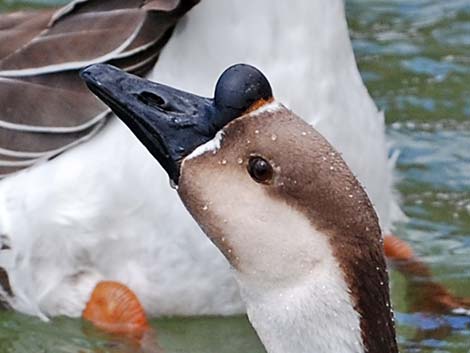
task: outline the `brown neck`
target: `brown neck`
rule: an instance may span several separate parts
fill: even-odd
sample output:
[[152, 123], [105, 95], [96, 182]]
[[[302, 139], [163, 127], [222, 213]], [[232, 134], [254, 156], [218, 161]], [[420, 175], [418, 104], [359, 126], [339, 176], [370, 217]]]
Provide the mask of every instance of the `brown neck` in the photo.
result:
[[[395, 335], [394, 321], [390, 303], [389, 284], [383, 249], [383, 243], [376, 213], [366, 193], [340, 156], [323, 137], [315, 131], [311, 131], [311, 139], [302, 141], [303, 145], [299, 149], [309, 150], [309, 161], [300, 168], [290, 161], [303, 160], [301, 155], [297, 155], [291, 150], [284, 163], [279, 162], [289, 179], [283, 180], [282, 188], [271, 192], [274, 197], [279, 197], [304, 214], [318, 231], [328, 235], [330, 244], [344, 274], [356, 311], [360, 314], [364, 345], [368, 353], [398, 353]], [[313, 180], [316, 182], [303, 182], [300, 188], [296, 182]], [[297, 130], [309, 131], [307, 127], [299, 126]], [[280, 115], [279, 120], [284, 117]]]
[[[340, 258], [342, 270], [345, 274], [345, 278], [351, 291], [351, 296], [355, 305], [356, 311], [360, 314], [361, 320], [360, 321], [364, 345], [367, 353], [398, 353], [398, 349], [395, 336], [394, 318], [390, 302], [389, 287], [389, 281], [382, 249], [369, 243], [364, 242], [363, 244], [358, 244], [357, 251], [352, 257], [350, 253], [346, 255], [337, 250], [337, 257]], [[376, 234], [372, 236], [380, 237], [380, 233], [376, 230], [368, 230]], [[362, 250], [367, 248], [369, 251]]]

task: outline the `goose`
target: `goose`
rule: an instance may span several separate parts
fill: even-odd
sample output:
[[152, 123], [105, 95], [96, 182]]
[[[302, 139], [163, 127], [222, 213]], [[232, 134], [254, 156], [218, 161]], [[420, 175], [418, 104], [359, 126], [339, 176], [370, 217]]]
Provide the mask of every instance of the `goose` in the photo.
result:
[[[0, 19], [0, 87], [2, 91], [0, 109], [0, 193], [0, 299], [4, 306], [45, 319], [54, 315], [80, 316], [96, 284], [106, 279], [125, 284], [135, 292], [149, 315], [230, 315], [244, 312], [246, 308], [230, 266], [212, 243], [203, 237], [197, 225], [167, 186], [168, 178], [146, 150], [114, 115], [89, 93], [76, 73], [91, 64], [110, 63], [126, 70], [175, 87], [182, 87], [203, 96], [208, 96], [217, 77], [223, 69], [237, 62], [251, 62], [268, 75], [279, 99], [322, 133], [338, 150], [365, 188], [377, 211], [382, 228], [389, 231], [397, 207], [392, 192], [392, 180], [384, 131], [384, 120], [365, 88], [356, 65], [348, 31], [342, 0], [310, 0], [291, 2], [280, 0], [231, 1], [227, 0], [146, 0], [76, 0], [56, 11], [24, 12], [2, 15]], [[155, 96], [141, 97], [151, 103]]]
[[227, 69], [218, 79], [213, 100], [139, 78], [108, 65], [101, 64], [88, 67], [81, 74], [90, 89], [118, 115], [166, 171], [185, 206], [206, 234], [233, 267], [247, 310], [248, 317], [268, 353], [330, 353], [398, 353], [388, 285], [388, 277], [379, 222], [368, 196], [339, 153], [320, 133], [274, 98], [270, 84], [264, 75], [253, 66], [238, 64]]

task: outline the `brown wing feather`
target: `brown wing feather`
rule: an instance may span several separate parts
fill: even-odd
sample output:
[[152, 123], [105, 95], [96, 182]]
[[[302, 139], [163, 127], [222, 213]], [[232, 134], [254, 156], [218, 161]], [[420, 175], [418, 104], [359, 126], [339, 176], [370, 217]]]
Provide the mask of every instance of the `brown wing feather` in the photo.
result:
[[41, 33], [47, 25], [54, 11], [49, 10], [38, 13], [36, 12], [18, 12], [6, 15], [0, 16], [0, 60], [3, 61], [5, 57], [9, 56], [17, 50], [26, 45], [35, 37]]
[[78, 70], [92, 63], [107, 62], [138, 74], [144, 74], [153, 67], [161, 50], [168, 40], [176, 23], [198, 0], [77, 0], [57, 11], [22, 12], [0, 16], [0, 177], [17, 171], [54, 156], [93, 136], [105, 122], [109, 115], [107, 108], [92, 95], [78, 77]]

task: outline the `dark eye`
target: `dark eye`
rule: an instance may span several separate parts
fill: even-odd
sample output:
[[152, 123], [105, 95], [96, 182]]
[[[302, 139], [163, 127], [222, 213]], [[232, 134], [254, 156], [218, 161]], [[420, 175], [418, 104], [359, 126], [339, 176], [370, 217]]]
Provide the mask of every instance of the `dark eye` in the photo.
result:
[[250, 175], [256, 182], [268, 184], [272, 180], [273, 176], [273, 169], [270, 163], [264, 159], [260, 157], [251, 157], [249, 161], [248, 167], [248, 171]]

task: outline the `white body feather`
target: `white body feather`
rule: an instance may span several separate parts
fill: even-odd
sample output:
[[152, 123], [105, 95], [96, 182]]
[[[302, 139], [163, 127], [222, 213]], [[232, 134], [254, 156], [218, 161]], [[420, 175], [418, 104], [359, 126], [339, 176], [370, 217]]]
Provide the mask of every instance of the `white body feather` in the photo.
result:
[[[168, 178], [156, 162], [121, 122], [114, 120], [92, 140], [53, 160], [6, 179], [0, 183], [0, 234], [5, 234], [11, 250], [0, 250], [0, 266], [7, 270], [16, 296], [10, 303], [15, 309], [34, 315], [80, 315], [91, 290], [98, 280], [105, 278], [124, 282], [136, 291], [149, 314], [230, 314], [244, 311], [234, 276], [224, 258], [200, 231], [169, 186]], [[282, 0], [203, 0], [178, 27], [150, 78], [202, 95], [212, 95], [214, 83], [221, 72], [232, 63], [243, 62], [255, 65], [264, 72], [272, 84], [276, 98], [315, 126], [339, 150], [366, 188], [376, 207], [383, 227], [389, 228], [393, 203], [391, 188], [391, 171], [388, 165], [383, 118], [370, 98], [357, 70], [348, 34], [342, 0], [308, 0], [293, 2]]]

